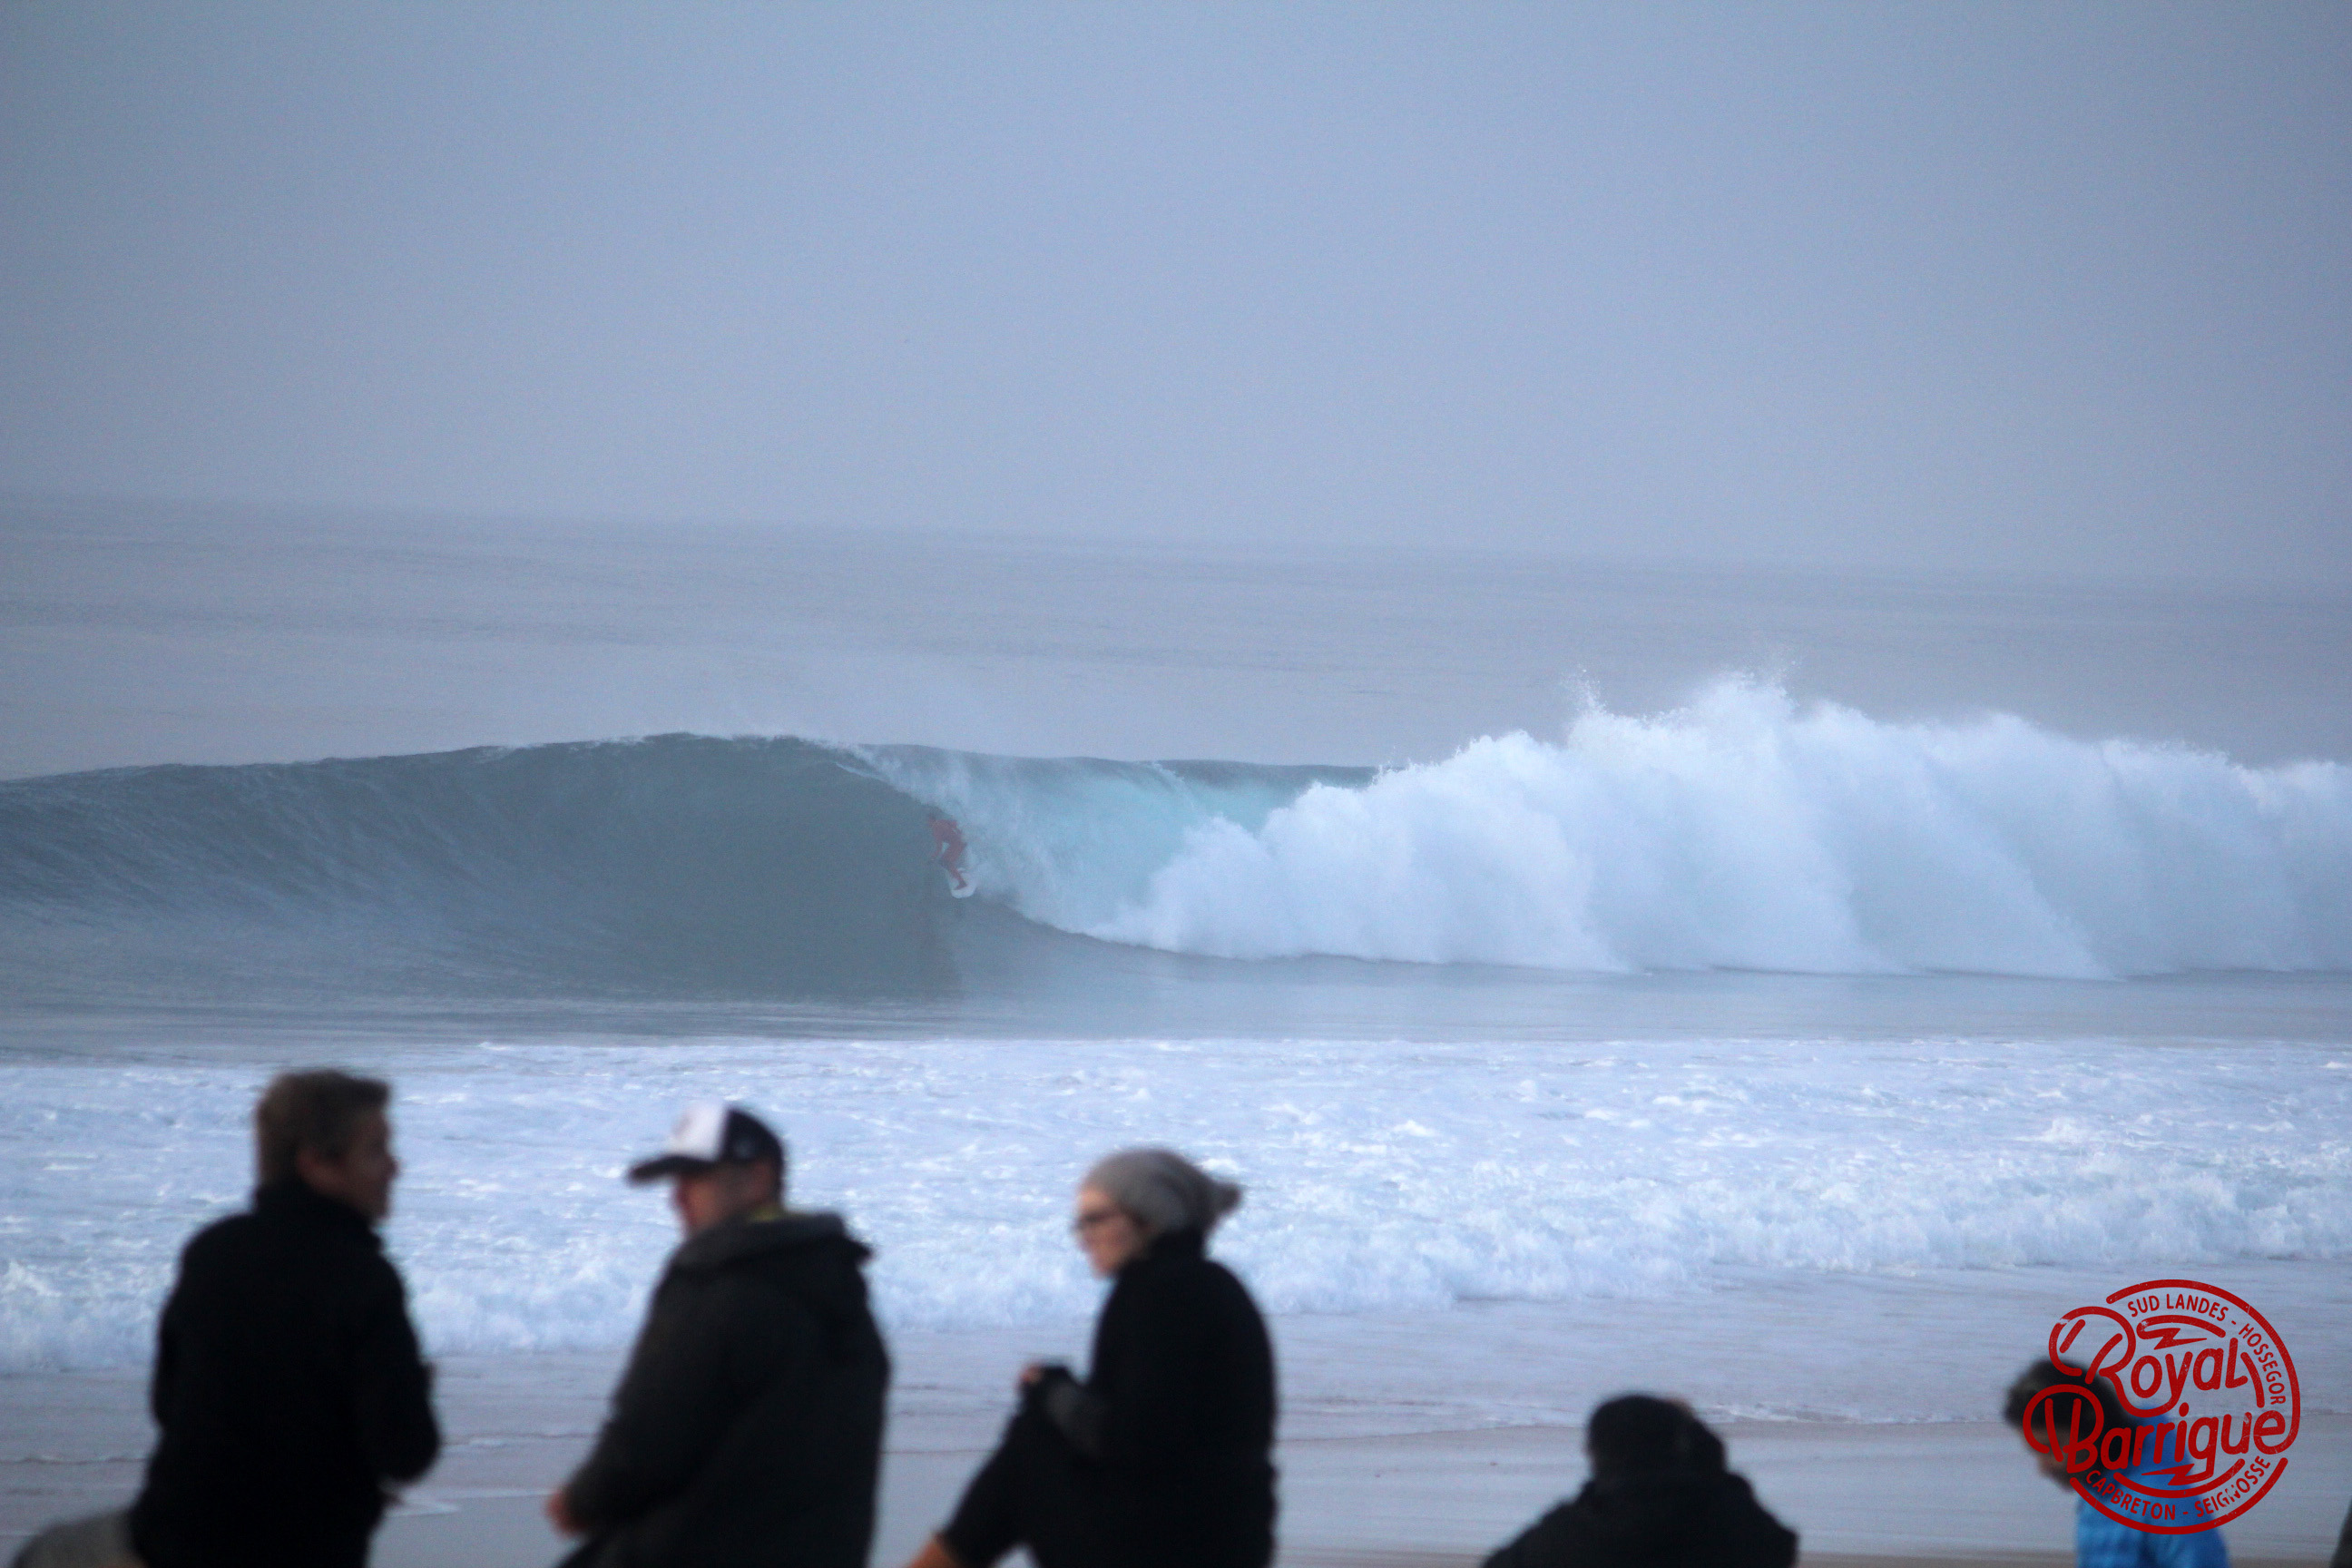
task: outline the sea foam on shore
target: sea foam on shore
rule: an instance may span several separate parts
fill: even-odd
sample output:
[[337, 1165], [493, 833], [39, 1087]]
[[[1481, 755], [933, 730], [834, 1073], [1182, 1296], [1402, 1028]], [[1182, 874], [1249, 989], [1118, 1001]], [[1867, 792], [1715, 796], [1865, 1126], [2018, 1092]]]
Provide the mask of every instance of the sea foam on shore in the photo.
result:
[[[1847, 1278], [2053, 1267], [2147, 1278], [2134, 1268], [2352, 1259], [2352, 1058], [2329, 1046], [1981, 1041], [1632, 1041], [1606, 1045], [1298, 1041], [767, 1040], [436, 1045], [415, 1041], [327, 1052], [391, 1077], [404, 1173], [389, 1233], [430, 1345], [445, 1354], [618, 1344], [626, 1338], [673, 1234], [665, 1204], [618, 1179], [627, 1157], [657, 1143], [677, 1102], [708, 1096], [742, 1100], [773, 1114], [793, 1141], [794, 1201], [843, 1210], [875, 1247], [877, 1302], [893, 1325], [951, 1330], [1083, 1318], [1098, 1297], [1066, 1236], [1069, 1182], [1095, 1153], [1138, 1141], [1176, 1142], [1250, 1189], [1219, 1246], [1273, 1311], [1355, 1314], [1443, 1309], [1461, 1303], [1657, 1300], [1763, 1279], [1795, 1288]], [[126, 1059], [17, 1056], [0, 1063], [0, 1368], [126, 1364], [142, 1358], [178, 1246], [196, 1226], [239, 1205], [249, 1180], [248, 1113], [267, 1064], [193, 1054]], [[1894, 1410], [1954, 1414], [1926, 1387]]]

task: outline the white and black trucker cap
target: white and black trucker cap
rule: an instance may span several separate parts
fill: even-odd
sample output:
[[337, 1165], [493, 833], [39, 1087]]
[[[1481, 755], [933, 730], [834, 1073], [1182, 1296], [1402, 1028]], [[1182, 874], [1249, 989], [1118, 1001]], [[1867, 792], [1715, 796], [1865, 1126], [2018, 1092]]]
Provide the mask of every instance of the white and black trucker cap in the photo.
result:
[[667, 1176], [700, 1173], [719, 1164], [772, 1160], [782, 1168], [785, 1149], [774, 1132], [751, 1113], [722, 1102], [711, 1101], [688, 1105], [680, 1116], [661, 1153], [630, 1167], [628, 1180], [643, 1184]]

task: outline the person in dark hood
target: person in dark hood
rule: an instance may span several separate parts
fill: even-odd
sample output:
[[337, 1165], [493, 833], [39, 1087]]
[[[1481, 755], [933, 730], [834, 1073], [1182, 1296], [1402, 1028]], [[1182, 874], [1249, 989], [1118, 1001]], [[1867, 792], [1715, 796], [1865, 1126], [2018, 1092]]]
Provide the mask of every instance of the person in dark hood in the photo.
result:
[[564, 1568], [640, 1568], [687, 1563], [719, 1568], [789, 1563], [805, 1568], [864, 1568], [872, 1533], [889, 1360], [868, 1308], [861, 1267], [869, 1255], [834, 1215], [789, 1213], [783, 1208], [784, 1145], [766, 1125], [739, 1108], [709, 1102], [687, 1110], [663, 1153], [631, 1169], [633, 1182], [671, 1179], [673, 1202], [686, 1236], [660, 1281], [605, 1426], [586, 1461], [547, 1501], [548, 1518], [561, 1533], [586, 1538]]
[[1722, 1441], [1682, 1405], [1648, 1395], [1629, 1394], [1604, 1402], [1591, 1415], [1586, 1435], [1591, 1478], [1577, 1494], [1486, 1559], [1486, 1568], [1786, 1568], [1796, 1560], [1797, 1538], [1758, 1503], [1747, 1480], [1727, 1471]]
[[392, 1152], [386, 1084], [331, 1070], [283, 1074], [268, 1086], [255, 1111], [258, 1182], [250, 1211], [211, 1225], [188, 1244], [160, 1323], [151, 1404], [162, 1432], [128, 1522], [129, 1542], [147, 1568], [362, 1568], [392, 1486], [418, 1479], [436, 1458], [440, 1437], [400, 1275], [384, 1256], [375, 1226], [388, 1215], [398, 1163]]
[[1061, 1365], [1033, 1365], [1022, 1373], [1020, 1403], [996, 1451], [970, 1483], [950, 1521], [919, 1552], [909, 1568], [989, 1568], [1016, 1546], [1025, 1546], [1039, 1568], [1265, 1568], [1274, 1551], [1276, 1380], [1271, 1348], [1262, 1318], [1240, 1280], [1205, 1255], [1208, 1234], [1239, 1203], [1241, 1193], [1168, 1149], [1132, 1149], [1099, 1161], [1079, 1186], [1073, 1228], [1097, 1273], [1116, 1280], [1097, 1323], [1089, 1373], [1082, 1382]]

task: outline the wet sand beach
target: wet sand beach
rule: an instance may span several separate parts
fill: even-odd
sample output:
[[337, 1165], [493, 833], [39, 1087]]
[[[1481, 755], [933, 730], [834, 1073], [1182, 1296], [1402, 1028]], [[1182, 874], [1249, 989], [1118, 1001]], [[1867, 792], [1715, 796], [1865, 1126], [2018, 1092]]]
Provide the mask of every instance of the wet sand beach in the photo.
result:
[[[1282, 1563], [1291, 1568], [1401, 1568], [1474, 1563], [1581, 1481], [1581, 1431], [1569, 1424], [1380, 1432], [1416, 1420], [1409, 1408], [1335, 1407], [1323, 1366], [1305, 1356], [1282, 1448]], [[2000, 1423], [1719, 1422], [1736, 1469], [1748, 1476], [1767, 1505], [1801, 1532], [1808, 1563], [2060, 1564], [2071, 1561], [2071, 1500], [2029, 1470], [2011, 1433]], [[373, 1560], [383, 1568], [530, 1568], [556, 1562], [563, 1548], [540, 1517], [541, 1498], [578, 1460], [601, 1417], [619, 1356], [604, 1352], [448, 1360], [438, 1383], [447, 1439], [441, 1462], [383, 1526]], [[121, 1503], [133, 1492], [150, 1438], [141, 1376], [131, 1373], [16, 1375], [0, 1381], [0, 1547], [57, 1518]], [[1034, 1332], [901, 1336], [874, 1564], [896, 1568], [944, 1516], [992, 1440], [1004, 1410], [989, 1386]], [[2271, 1498], [2227, 1532], [2239, 1564], [2324, 1563], [2352, 1488], [2352, 1415], [2308, 1411], [2291, 1468]]]

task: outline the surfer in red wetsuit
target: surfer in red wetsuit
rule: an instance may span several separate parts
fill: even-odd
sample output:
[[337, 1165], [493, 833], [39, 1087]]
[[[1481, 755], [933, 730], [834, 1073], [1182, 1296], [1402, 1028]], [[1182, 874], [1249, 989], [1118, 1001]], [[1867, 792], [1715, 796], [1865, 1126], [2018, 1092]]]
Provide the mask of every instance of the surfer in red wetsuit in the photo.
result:
[[929, 825], [937, 844], [935, 860], [949, 875], [955, 889], [961, 890], [968, 886], [962, 868], [966, 849], [965, 839], [958, 824], [952, 818], [935, 813], [930, 816]]

